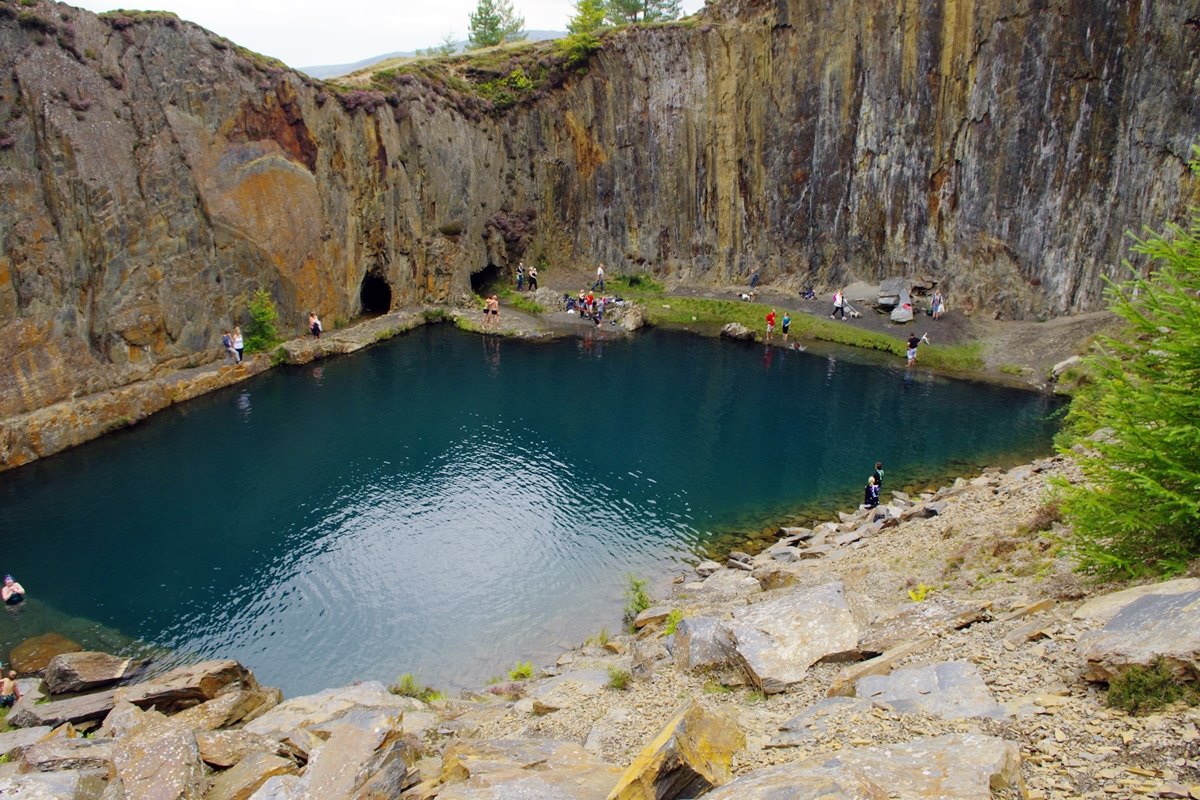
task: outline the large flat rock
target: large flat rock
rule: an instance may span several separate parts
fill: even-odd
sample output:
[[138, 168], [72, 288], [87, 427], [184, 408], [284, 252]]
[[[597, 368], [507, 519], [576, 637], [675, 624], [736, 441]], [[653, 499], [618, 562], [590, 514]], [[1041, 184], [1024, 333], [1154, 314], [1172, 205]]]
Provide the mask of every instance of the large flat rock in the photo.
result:
[[1187, 678], [1200, 677], [1200, 590], [1179, 594], [1146, 594], [1126, 605], [1100, 630], [1087, 632], [1079, 638], [1079, 652], [1088, 664], [1085, 675], [1089, 680], [1108, 681], [1131, 665], [1147, 666], [1160, 657], [1178, 675]]
[[963, 661], [955, 661], [896, 670], [889, 675], [872, 675], [861, 678], [856, 685], [856, 696], [891, 708], [902, 713], [926, 713], [946, 719], [955, 719], [977, 717], [1002, 718], [1005, 714], [1004, 706], [997, 704], [974, 664]]
[[43, 672], [43, 679], [49, 692], [53, 695], [88, 691], [120, 682], [140, 663], [128, 658], [122, 658], [101, 652], [90, 651], [57, 654], [51, 660]]
[[143, 709], [153, 707], [164, 713], [173, 714], [213, 699], [232, 687], [255, 690], [259, 688], [251, 672], [234, 660], [211, 660], [175, 669], [147, 681], [115, 690], [115, 700], [129, 702]]
[[168, 721], [151, 720], [116, 741], [113, 754], [113, 775], [123, 784], [125, 800], [196, 800], [203, 796], [206, 786], [205, 772], [194, 733], [188, 728]]
[[956, 734], [886, 746], [857, 748], [819, 756], [791, 764], [754, 771], [706, 795], [705, 800], [928, 800], [935, 798], [959, 800], [993, 800], [993, 788], [998, 792], [1009, 790], [1023, 794], [1019, 745], [993, 737], [970, 734]]
[[966, 627], [976, 622], [990, 618], [990, 603], [970, 603], [950, 601], [943, 598], [936, 597], [917, 603], [911, 603], [879, 617], [873, 621], [859, 643], [860, 650], [868, 654], [880, 654], [911, 641]]
[[16, 727], [32, 727], [43, 726], [56, 727], [65, 722], [76, 724], [87, 721], [103, 719], [114, 707], [114, 692], [110, 690], [47, 703], [19, 703], [8, 717], [8, 723]]
[[23, 728], [0, 733], [0, 756], [7, 756], [15, 750], [34, 744], [50, 734], [53, 728], [46, 726]]
[[767, 694], [786, 691], [802, 681], [811, 665], [824, 659], [838, 659], [856, 654], [861, 628], [844, 596], [841, 582], [832, 583], [793, 592], [778, 598], [739, 609], [726, 627], [737, 655], [755, 684]]
[[16, 800], [99, 800], [106, 786], [105, 774], [104, 770], [68, 770], [60, 772], [19, 774], [0, 782], [0, 798]]
[[574, 742], [537, 739], [512, 739], [508, 740], [460, 740], [450, 745], [443, 756], [443, 769], [437, 787], [437, 800], [513, 800], [520, 798], [555, 800], [601, 800], [609, 795], [621, 773], [621, 768], [600, 761]]
[[290, 699], [276, 706], [266, 713], [245, 725], [245, 730], [275, 739], [282, 739], [294, 730], [324, 724], [337, 719], [355, 709], [382, 709], [396, 716], [403, 712], [423, 710], [426, 706], [417, 700], [392, 694], [379, 681], [368, 681], [356, 685], [325, 690], [315, 694]]
[[1092, 622], [1100, 625], [1107, 624], [1123, 609], [1134, 601], [1151, 594], [1168, 595], [1189, 594], [1200, 590], [1200, 578], [1182, 578], [1173, 580], [1136, 586], [1123, 590], [1102, 595], [1091, 599], [1079, 606], [1073, 614], [1073, 618]]

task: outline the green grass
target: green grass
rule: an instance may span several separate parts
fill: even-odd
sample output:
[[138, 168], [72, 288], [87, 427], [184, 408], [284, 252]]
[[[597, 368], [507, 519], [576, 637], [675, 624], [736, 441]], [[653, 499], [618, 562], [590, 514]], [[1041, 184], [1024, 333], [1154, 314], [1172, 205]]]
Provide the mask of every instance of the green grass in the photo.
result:
[[663, 636], [675, 634], [678, 624], [683, 620], [683, 610], [678, 608], [673, 608], [667, 616]]
[[393, 686], [389, 687], [390, 693], [401, 696], [414, 698], [426, 702], [445, 699], [446, 695], [440, 691], [420, 684], [412, 673], [404, 673]]
[[703, 690], [704, 694], [717, 695], [729, 694], [733, 692], [733, 688], [714, 680], [710, 680], [704, 684]]
[[1121, 709], [1131, 714], [1142, 714], [1149, 713], [1183, 699], [1190, 705], [1196, 705], [1200, 700], [1200, 694], [1194, 686], [1182, 684], [1174, 675], [1160, 656], [1148, 667], [1137, 665], [1130, 666], [1110, 682], [1106, 700], [1110, 707]]
[[608, 669], [608, 687], [615, 690], [624, 690], [628, 688], [632, 676], [629, 671], [611, 665]]
[[1024, 368], [1016, 364], [1006, 363], [999, 366], [999, 371], [1005, 374], [1019, 376], [1024, 373]]
[[532, 677], [534, 668], [531, 661], [518, 662], [513, 669], [509, 670], [508, 674], [509, 680], [516, 681], [525, 680]]
[[527, 295], [523, 293], [519, 293], [511, 289], [505, 289], [501, 291], [501, 296], [508, 305], [516, 310], [531, 314], [540, 314], [544, 313], [546, 309]]
[[592, 645], [603, 646], [610, 641], [610, 633], [607, 626], [603, 626], [595, 636], [589, 638], [585, 641], [585, 645]]
[[647, 581], [631, 574], [627, 578], [627, 585], [625, 591], [624, 621], [631, 626], [638, 615], [652, 605], [651, 599], [646, 590]]
[[[718, 328], [730, 322], [739, 322], [754, 332], [760, 340], [765, 335], [765, 315], [773, 307], [781, 318], [784, 311], [792, 313], [791, 336], [797, 339], [811, 339], [890, 353], [902, 358], [906, 351], [906, 341], [885, 334], [861, 329], [850, 322], [835, 321], [785, 307], [753, 302], [668, 295], [660, 284], [649, 278], [620, 275], [609, 281], [610, 291], [640, 303], [645, 307], [648, 321], [653, 325], [669, 327], [692, 326]], [[927, 344], [920, 348], [920, 361], [923, 365], [949, 371], [968, 372], [982, 370], [982, 342], [965, 345], [949, 345]]]

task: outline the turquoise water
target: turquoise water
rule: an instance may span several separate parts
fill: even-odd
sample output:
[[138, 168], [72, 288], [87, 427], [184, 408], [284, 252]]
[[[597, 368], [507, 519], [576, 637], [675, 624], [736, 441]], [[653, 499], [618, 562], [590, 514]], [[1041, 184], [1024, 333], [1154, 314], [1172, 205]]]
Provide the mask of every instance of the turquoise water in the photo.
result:
[[389, 680], [408, 671], [442, 687], [476, 685], [524, 660], [544, 661], [602, 627], [619, 628], [625, 575], [635, 573], [668, 582], [718, 535], [778, 520], [800, 505], [821, 498], [854, 505], [876, 458], [884, 459], [890, 489], [953, 464], [964, 469], [1048, 451], [1056, 403], [1041, 396], [853, 361], [663, 332], [536, 343], [471, 336], [447, 326], [431, 326], [354, 355], [303, 367], [283, 368], [156, 415], [134, 428], [0, 476], [0, 526], [6, 546], [0, 570], [14, 573], [30, 592], [30, 608], [0, 616], [0, 654], [25, 637], [52, 626], [89, 646], [110, 646], [124, 636], [175, 650], [180, 658], [217, 655], [239, 659], [291, 696], [362, 678]]

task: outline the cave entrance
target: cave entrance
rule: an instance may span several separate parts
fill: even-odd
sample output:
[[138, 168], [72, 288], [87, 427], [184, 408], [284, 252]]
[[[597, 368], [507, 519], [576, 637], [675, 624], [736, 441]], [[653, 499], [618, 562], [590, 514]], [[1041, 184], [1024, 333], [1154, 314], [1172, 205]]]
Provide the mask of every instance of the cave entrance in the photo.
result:
[[369, 272], [364, 277], [360, 291], [360, 301], [363, 314], [384, 314], [391, 310], [392, 292], [389, 284], [383, 276], [374, 272]]
[[499, 266], [489, 263], [485, 268], [471, 275], [471, 288], [473, 293], [480, 295], [485, 294], [489, 288], [493, 291], [498, 291], [498, 287], [502, 288], [504, 284], [503, 277], [503, 270]]

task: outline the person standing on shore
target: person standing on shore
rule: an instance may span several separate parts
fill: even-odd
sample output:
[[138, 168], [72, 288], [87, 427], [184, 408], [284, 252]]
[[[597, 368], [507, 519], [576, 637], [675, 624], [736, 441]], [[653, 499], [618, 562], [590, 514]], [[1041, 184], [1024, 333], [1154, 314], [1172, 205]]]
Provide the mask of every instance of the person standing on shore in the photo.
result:
[[529, 291], [532, 292], [536, 291], [538, 287], [537, 282], [538, 272], [536, 266], [531, 266], [528, 271], [528, 277]]
[[225, 352], [225, 355], [233, 360], [235, 364], [239, 361], [237, 353], [234, 348], [232, 336], [228, 330], [225, 330], [222, 335], [221, 340], [222, 346]]
[[873, 476], [877, 485], [882, 488], [884, 477], [884, 471], [881, 461], [876, 461]]
[[868, 478], [868, 482], [864, 490], [864, 507], [870, 509], [877, 507], [879, 503], [879, 487], [876, 483], [875, 478], [872, 476]]
[[310, 312], [308, 319], [308, 325], [311, 335], [319, 339], [321, 335], [323, 328], [318, 316], [315, 312]]
[[592, 288], [597, 289], [602, 292], [605, 290], [605, 272], [603, 263], [600, 263], [597, 268], [596, 275], [596, 280]]
[[791, 319], [789, 312], [785, 311], [783, 315], [781, 323], [782, 337], [784, 344], [788, 341], [789, 330]]
[[918, 347], [922, 342], [929, 343], [926, 333], [919, 337], [914, 333], [907, 339], [907, 367], [914, 367], [917, 356], [917, 351]]
[[237, 362], [240, 363], [244, 360], [244, 342], [242, 333], [239, 326], [235, 326], [232, 336], [232, 344], [237, 356]]
[[776, 321], [776, 311], [772, 308], [765, 317], [767, 327], [766, 334], [766, 341], [770, 342], [772, 339]]
[[520, 261], [517, 266], [516, 271], [516, 290], [519, 292], [523, 291], [524, 287], [525, 273], [523, 261]]
[[939, 320], [944, 312], [944, 299], [939, 289], [933, 295], [931, 308], [932, 314], [932, 318], [935, 320]]

